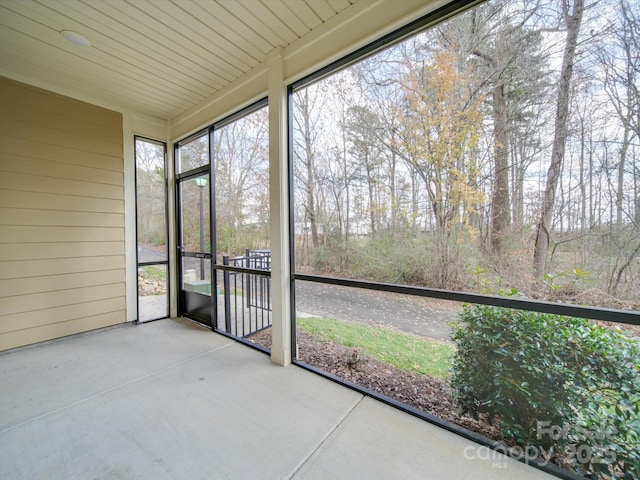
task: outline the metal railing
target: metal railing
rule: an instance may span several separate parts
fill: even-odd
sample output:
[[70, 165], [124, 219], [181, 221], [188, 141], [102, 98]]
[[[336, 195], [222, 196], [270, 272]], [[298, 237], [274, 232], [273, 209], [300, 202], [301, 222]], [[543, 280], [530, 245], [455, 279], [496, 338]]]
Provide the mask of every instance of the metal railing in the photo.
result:
[[217, 266], [222, 276], [222, 292], [217, 290], [217, 297], [224, 299], [221, 305], [218, 301], [218, 329], [237, 337], [244, 338], [261, 331], [271, 326], [271, 295], [270, 284], [271, 250], [251, 250], [247, 249], [244, 256], [235, 257], [223, 256], [222, 265]]

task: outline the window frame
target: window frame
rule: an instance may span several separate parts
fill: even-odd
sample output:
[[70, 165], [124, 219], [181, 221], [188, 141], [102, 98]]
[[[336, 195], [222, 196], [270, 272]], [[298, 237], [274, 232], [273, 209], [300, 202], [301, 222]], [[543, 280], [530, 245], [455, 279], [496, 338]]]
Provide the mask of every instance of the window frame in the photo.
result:
[[[166, 142], [139, 135], [134, 135], [134, 177], [135, 199], [135, 217], [136, 227], [135, 231], [136, 239], [136, 323], [140, 324], [163, 319], [170, 317], [171, 287], [171, 276], [173, 272], [171, 265], [169, 251], [170, 242], [169, 215], [168, 174], [168, 146]], [[163, 147], [164, 197], [164, 223], [166, 251], [166, 259], [162, 261], [140, 262], [138, 247], [139, 243], [139, 239], [138, 218], [139, 218], [138, 181], [137, 147], [138, 141], [142, 141], [154, 144]], [[165, 265], [166, 271], [166, 305], [165, 316], [146, 320], [140, 320], [140, 313], [139, 277], [137, 271], [141, 266]]]

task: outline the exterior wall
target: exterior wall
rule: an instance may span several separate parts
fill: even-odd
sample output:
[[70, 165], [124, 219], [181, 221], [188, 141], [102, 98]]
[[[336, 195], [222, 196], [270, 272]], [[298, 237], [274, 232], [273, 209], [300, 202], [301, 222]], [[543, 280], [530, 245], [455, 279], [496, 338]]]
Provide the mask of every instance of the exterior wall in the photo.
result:
[[119, 113], [0, 77], [0, 101], [3, 106], [0, 116], [0, 350], [7, 349], [125, 322], [126, 318], [125, 291], [125, 215], [124, 196], [123, 119]]

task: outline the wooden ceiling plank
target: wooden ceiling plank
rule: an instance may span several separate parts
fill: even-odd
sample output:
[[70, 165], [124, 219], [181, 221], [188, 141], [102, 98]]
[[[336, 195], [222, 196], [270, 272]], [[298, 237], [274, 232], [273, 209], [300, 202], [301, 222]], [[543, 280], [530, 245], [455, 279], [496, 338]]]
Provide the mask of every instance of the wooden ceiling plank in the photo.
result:
[[[185, 74], [189, 74], [189, 70], [176, 65], [161, 64], [162, 69], [153, 68], [151, 72], [139, 71], [150, 65], [145, 64], [149, 59], [141, 58], [137, 60], [131, 56], [131, 52], [111, 52], [112, 45], [117, 45], [117, 41], [108, 46], [107, 50], [111, 57], [99, 60], [106, 68], [99, 77], [114, 74], [121, 75], [127, 68], [120, 64], [120, 56], [134, 62], [134, 74], [127, 79], [109, 83], [117, 85], [124, 89], [128, 87], [131, 94], [137, 93], [142, 94], [146, 93], [152, 88], [157, 89], [154, 98], [167, 95], [178, 96], [179, 102], [189, 102], [183, 109], [187, 109], [213, 93], [219, 88], [229, 82], [221, 77], [219, 83], [215, 81], [215, 74], [209, 73], [203, 77], [209, 79], [204, 85], [202, 81], [203, 75], [192, 75], [198, 82], [195, 89], [188, 86], [194, 81], [187, 78], [178, 78], [184, 76], [175, 70], [184, 70]], [[57, 17], [59, 27], [48, 33], [52, 42], [61, 42], [62, 48], [66, 48], [71, 51], [70, 55], [80, 61], [88, 59], [79, 56], [78, 51], [61, 40], [57, 32], [63, 28], [69, 28], [71, 22], [67, 16], [42, 6], [29, 2], [24, 5], [34, 5], [43, 24], [51, 24], [50, 16]], [[144, 87], [136, 92], [131, 83], [132, 77], [138, 82], [142, 80]], [[132, 31], [131, 27], [121, 26], [117, 30], [124, 30]], [[84, 30], [83, 24], [75, 22], [74, 25], [81, 26], [76, 30]], [[111, 2], [91, 2], [92, 6]], [[93, 54], [99, 53], [99, 48], [93, 48]], [[98, 18], [111, 18], [101, 13]], [[96, 59], [93, 57], [90, 61], [94, 66]], [[71, 68], [75, 70], [78, 66], [74, 64]], [[21, 6], [24, 2], [14, 2]], [[81, 2], [71, 2], [71, 4], [81, 4]], [[105, 45], [104, 38], [99, 43]], [[176, 111], [174, 117], [182, 111]], [[43, 37], [38, 33], [37, 38]], [[127, 104], [132, 103], [127, 99]], [[25, 12], [29, 15], [33, 12]], [[8, 4], [12, 0], [7, 0]], [[158, 85], [159, 80], [162, 84]], [[46, 55], [50, 56], [50, 52]]]
[[[134, 96], [123, 95], [121, 91], [113, 92], [106, 89], [100, 89], [100, 99], [102, 103], [124, 106], [122, 102], [126, 103], [127, 110], [135, 111], [163, 119], [170, 119], [191, 105], [179, 102], [174, 98], [165, 98], [154, 96], [147, 98], [142, 95]], [[84, 80], [77, 76], [71, 76], [51, 70], [47, 77], [47, 83], [62, 85], [74, 92], [89, 99], [96, 98], [96, 86], [92, 83], [87, 83], [93, 79]], [[3, 67], [10, 71], [16, 71], [29, 78], [42, 79], [42, 69], [40, 65], [30, 64], [25, 64], [22, 58], [8, 56], [3, 63]]]
[[[62, 29], [80, 25], [82, 30], [88, 37], [87, 27], [82, 24], [70, 21], [66, 15], [46, 8], [42, 8], [38, 10], [18, 13], [6, 10], [1, 19], [0, 23], [8, 22], [7, 28], [17, 30], [22, 34], [30, 36], [53, 48], [57, 48], [78, 62], [85, 61], [94, 66], [100, 64], [109, 69], [105, 74], [110, 75], [128, 75], [132, 77], [149, 77], [154, 82], [160, 82], [166, 88], [175, 88], [184, 95], [194, 95], [199, 96], [211, 90], [211, 85], [202, 82], [197, 75], [178, 79], [171, 75], [175, 68], [170, 65], [154, 64], [150, 59], [143, 56], [136, 58], [135, 53], [120, 46], [115, 52], [97, 40], [110, 39], [97, 31], [92, 31], [92, 37], [94, 44], [90, 49], [79, 49], [67, 43], [57, 32]], [[38, 49], [37, 43], [32, 48]], [[225, 79], [220, 79], [222, 85]], [[50, 54], [55, 54], [50, 49]]]
[[86, 73], [71, 75], [67, 72], [50, 68], [43, 59], [38, 65], [30, 63], [26, 64], [19, 58], [12, 53], [7, 56], [4, 66], [8, 69], [18, 67], [20, 72], [25, 72], [35, 79], [42, 80], [42, 64], [47, 68], [46, 83], [56, 82], [60, 85], [65, 85], [65, 89], [72, 88], [74, 92], [80, 92], [93, 99], [98, 92], [101, 100], [107, 99], [115, 104], [120, 105], [129, 109], [144, 111], [157, 111], [153, 116], [158, 116], [157, 109], [167, 110], [166, 109], [181, 111], [181, 107], [192, 105], [192, 102], [186, 102], [170, 94], [161, 94], [155, 91], [139, 89], [140, 85], [116, 83], [105, 80], [97, 80], [92, 76]]
[[[235, 77], [250, 69], [250, 65], [239, 56], [246, 58], [246, 54], [241, 55], [241, 51], [214, 32], [179, 8], [168, 0], [153, 0], [145, 10], [152, 11], [155, 19], [169, 26], [191, 44], [194, 49], [200, 48], [203, 52], [207, 52], [205, 58], [212, 60], [217, 58], [228, 72]], [[225, 44], [217, 44], [215, 40], [221, 40]], [[149, 0], [136, 0], [140, 2]]]
[[352, 4], [349, 0], [327, 0], [327, 1], [333, 10], [337, 13], [338, 13], [347, 8]]
[[326, 0], [306, 0], [307, 3], [314, 11], [324, 22], [328, 20], [335, 15], [335, 13], [331, 6], [328, 4]]
[[224, 86], [229, 80], [217, 74], [211, 65], [207, 65], [203, 62], [196, 62], [189, 56], [187, 51], [171, 41], [164, 35], [160, 35], [154, 30], [130, 18], [115, 8], [113, 4], [109, 2], [93, 2], [88, 4], [105, 16], [119, 23], [136, 32], [146, 40], [144, 43], [147, 47], [151, 44], [156, 45], [160, 52], [165, 51], [165, 55], [169, 55], [170, 61], [180, 65], [185, 65], [197, 75], [201, 75], [200, 71], [205, 72], [204, 77], [219, 83]]
[[220, 7], [215, 9], [215, 3], [210, 0], [199, 2], [192, 0], [181, 0], [179, 5], [191, 15], [210, 27], [212, 29], [242, 50], [255, 61], [259, 63], [263, 61], [265, 52], [252, 43], [248, 38], [232, 27], [215, 16], [213, 10], [220, 10]]
[[[154, 68], [158, 65], [165, 71], [165, 67], [176, 72], [174, 80], [179, 86], [185, 83], [197, 85], [199, 89], [211, 88], [212, 82], [217, 89], [227, 82], [223, 79], [211, 75], [210, 71], [190, 62], [184, 57], [168, 49], [164, 48], [156, 42], [128, 26], [119, 22], [88, 5], [78, 2], [67, 4], [56, 4], [56, 9], [60, 14], [73, 18], [90, 28], [95, 33], [91, 33], [92, 39], [96, 33], [102, 38], [100, 42], [107, 50], [111, 50], [121, 56], [130, 56], [136, 62], [147, 60], [151, 62]], [[101, 32], [119, 32], [118, 38], [114, 38]]]
[[227, 71], [228, 65], [221, 61], [216, 57], [211, 56], [210, 52], [191, 41], [182, 34], [144, 11], [144, 3], [137, 1], [131, 3], [113, 0], [108, 2], [95, 2], [94, 6], [103, 10], [111, 11], [115, 18], [129, 25], [153, 39], [167, 48], [171, 48], [179, 54], [204, 67], [224, 79], [228, 83], [236, 77]]
[[22, 58], [25, 65], [32, 64], [41, 64], [46, 70], [40, 69], [40, 76], [47, 78], [56, 73], [74, 78], [81, 77], [88, 84], [100, 85], [101, 90], [117, 88], [120, 93], [126, 96], [133, 93], [151, 98], [159, 94], [174, 97], [179, 101], [191, 103], [196, 103], [203, 98], [196, 95], [184, 96], [182, 92], [176, 92], [173, 88], [155, 85], [153, 77], [128, 77], [123, 75], [111, 76], [111, 69], [98, 64], [93, 71], [89, 71], [76, 67], [73, 61], [63, 55], [56, 49], [45, 44], [41, 45], [39, 50], [34, 49], [34, 45], [39, 40], [25, 36], [17, 43], [13, 43], [13, 38], [7, 38], [3, 28], [0, 32], [0, 41], [4, 50], [3, 58], [17, 51], [21, 52], [20, 56], [15, 58]]
[[264, 6], [270, 10], [275, 15], [295, 33], [298, 38], [301, 37], [310, 30], [291, 8], [286, 5], [285, 3], [278, 1], [263, 0]]
[[323, 23], [321, 18], [302, 0], [283, 0], [283, 4], [287, 5], [290, 9], [294, 11], [295, 13], [308, 28], [312, 30]]
[[264, 57], [273, 47], [273, 46], [264, 40], [266, 39], [253, 30], [247, 29], [247, 25], [216, 1], [212, 0], [190, 0], [209, 15], [236, 32], [242, 32], [243, 39], [251, 44], [254, 48], [261, 52]]
[[[0, 0], [0, 73], [24, 81], [69, 94], [105, 105], [112, 105], [169, 120], [182, 114], [261, 63], [274, 47], [289, 45], [359, 1], [369, 0]], [[79, 49], [63, 40], [59, 33], [63, 29], [76, 31], [88, 37], [94, 46], [88, 49]]]
[[286, 45], [290, 44], [300, 37], [284, 22], [260, 1], [250, 0], [237, 0], [244, 3], [246, 8], [265, 26], [263, 27], [270, 29], [283, 39]]
[[256, 32], [260, 36], [270, 45], [269, 51], [270, 50], [280, 45], [286, 45], [287, 43], [284, 38], [283, 38], [265, 25], [261, 20], [254, 16], [252, 12], [242, 3], [235, 0], [217, 0], [219, 4], [243, 22], [243, 29], [249, 28]]
[[226, 60], [235, 65], [243, 71], [246, 71], [259, 63], [257, 59], [250, 55], [224, 35], [217, 31], [217, 29], [206, 23], [198, 16], [190, 11], [191, 4], [182, 1], [171, 0], [171, 14], [185, 25], [185, 28], [190, 28], [201, 36], [202, 40], [210, 45], [217, 54]]
[[[57, 63], [52, 68], [60, 69], [64, 68], [73, 71], [87, 70], [80, 65], [83, 63], [91, 65], [91, 71], [101, 78], [106, 77], [113, 81], [124, 78], [128, 78], [134, 81], [138, 79], [146, 79], [149, 85], [164, 91], [172, 91], [177, 95], [194, 100], [201, 98], [202, 94], [190, 91], [183, 87], [177, 92], [174, 85], [164, 77], [159, 77], [156, 72], [147, 72], [139, 68], [133, 68], [122, 60], [93, 48], [88, 51], [81, 49], [69, 52], [58, 47], [55, 43], [58, 39], [56, 33], [41, 24], [35, 24], [30, 20], [20, 16], [13, 18], [8, 14], [12, 26], [0, 30], [0, 40], [7, 45], [11, 44], [28, 48], [24, 59], [38, 55], [55, 59]], [[5, 16], [0, 22], [4, 22]]]

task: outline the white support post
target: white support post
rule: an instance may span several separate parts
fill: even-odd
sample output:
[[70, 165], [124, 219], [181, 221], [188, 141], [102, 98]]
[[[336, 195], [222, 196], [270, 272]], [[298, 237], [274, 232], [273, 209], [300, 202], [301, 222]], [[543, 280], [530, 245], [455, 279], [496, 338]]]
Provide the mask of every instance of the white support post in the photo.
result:
[[285, 366], [291, 363], [291, 313], [289, 227], [289, 182], [287, 154], [287, 96], [284, 80], [284, 50], [280, 47], [270, 52], [267, 57], [268, 73], [269, 129], [269, 166], [271, 245], [272, 256], [271, 275], [272, 315], [272, 336], [271, 359], [276, 364]]
[[136, 195], [135, 176], [136, 166], [134, 136], [131, 115], [124, 112], [123, 120], [124, 193], [125, 217], [125, 266], [126, 310], [126, 322], [134, 321], [138, 319], [137, 253], [136, 228]]
[[165, 171], [167, 182], [166, 186], [167, 190], [168, 213], [167, 226], [169, 234], [168, 243], [168, 260], [170, 265], [168, 282], [169, 284], [169, 314], [172, 319], [178, 316], [178, 294], [181, 284], [178, 274], [180, 267], [177, 262], [177, 252], [178, 238], [176, 212], [176, 201], [174, 149], [173, 144], [169, 141], [170, 137], [170, 128], [167, 126], [167, 146], [165, 166]]

